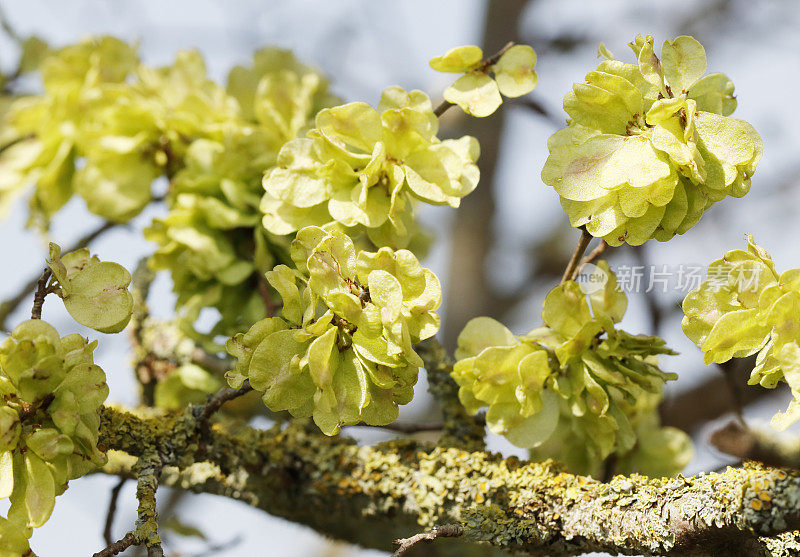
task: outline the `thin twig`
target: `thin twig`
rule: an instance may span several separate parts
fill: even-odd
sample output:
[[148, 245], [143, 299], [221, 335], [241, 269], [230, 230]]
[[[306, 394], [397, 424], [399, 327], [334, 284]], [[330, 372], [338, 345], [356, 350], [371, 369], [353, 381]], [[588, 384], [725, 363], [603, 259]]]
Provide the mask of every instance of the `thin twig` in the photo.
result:
[[730, 360], [719, 364], [717, 364], [724, 377], [731, 396], [732, 404], [732, 409], [742, 427], [747, 427], [744, 417], [743, 406], [742, 388], [734, 376], [736, 363]]
[[[350, 427], [370, 427], [384, 429], [405, 434], [411, 434], [420, 432], [439, 431], [445, 429], [445, 422], [417, 423], [400, 423], [396, 422], [384, 425], [369, 424], [362, 421]], [[476, 422], [485, 426], [485, 414], [478, 414], [473, 417]]]
[[197, 417], [197, 422], [200, 427], [204, 427], [210, 417], [222, 407], [225, 403], [241, 396], [253, 390], [248, 380], [247, 379], [239, 389], [223, 389], [215, 395], [210, 398]]
[[585, 265], [591, 263], [599, 257], [606, 249], [608, 245], [605, 240], [601, 240], [600, 244], [596, 247], [586, 256], [581, 259], [580, 263], [573, 273], [572, 279], [576, 279], [580, 274]]
[[117, 508], [118, 499], [122, 488], [127, 481], [127, 478], [121, 478], [119, 482], [111, 489], [110, 498], [103, 534], [104, 539], [109, 546], [113, 545], [112, 531], [113, 523]]
[[[158, 533], [156, 498], [156, 493], [163, 464], [162, 458], [157, 454], [148, 453], [140, 456], [134, 468], [137, 479], [136, 497], [138, 501], [137, 518], [134, 530], [129, 532], [120, 540], [109, 545], [104, 549], [94, 554], [94, 557], [107, 557], [115, 555], [134, 545], [145, 545], [148, 557], [163, 557], [163, 551]], [[107, 533], [110, 539], [110, 526]], [[108, 515], [112, 515], [111, 508]]]
[[8, 18], [5, 12], [0, 7], [0, 26], [8, 36], [12, 40], [20, 45], [25, 41], [20, 34], [16, 31]]
[[448, 101], [444, 100], [433, 110], [434, 116], [440, 117], [450, 108], [456, 105]]
[[[21, 303], [27, 299], [29, 295], [37, 286], [40, 277], [38, 276], [26, 282], [20, 290], [11, 298], [5, 301], [0, 304], [0, 329], [6, 330], [6, 322], [9, 316]], [[118, 226], [118, 223], [106, 222], [103, 225], [85, 235], [81, 238], [73, 245], [62, 251], [66, 253], [77, 250], [85, 247], [102, 234], [112, 228]]]
[[373, 427], [406, 434], [411, 434], [420, 432], [439, 431], [444, 428], [444, 422], [436, 422], [424, 424], [416, 423], [410, 423], [406, 424], [400, 423], [392, 423], [384, 425], [374, 425], [363, 422], [359, 422], [352, 427]]
[[592, 262], [605, 252], [605, 251], [608, 246], [607, 242], [605, 240], [601, 240], [600, 244], [594, 249], [585, 257], [581, 261], [581, 267], [586, 264]]
[[573, 279], [583, 255], [593, 237], [586, 229], [585, 227], [581, 227], [581, 236], [561, 279], [560, 284], [563, 284], [568, 281]]
[[[657, 335], [660, 333], [661, 327], [665, 317], [661, 304], [659, 302], [660, 298], [655, 288], [647, 287], [644, 292], [644, 300], [647, 306], [650, 322], [650, 334]], [[649, 249], [646, 244], [639, 246], [633, 246], [632, 251], [633, 255], [641, 269], [649, 268], [652, 287], [652, 281], [653, 267], [650, 265], [647, 250]]]
[[481, 64], [486, 67], [496, 64], [502, 56], [504, 54], [512, 47], [515, 45], [515, 41], [509, 41], [497, 52], [489, 58], [484, 60]]
[[41, 319], [41, 317], [44, 300], [49, 291], [47, 284], [52, 274], [51, 268], [46, 267], [37, 281], [37, 287], [34, 296], [34, 300], [31, 315], [31, 319]]
[[[515, 43], [511, 40], [500, 50], [489, 58], [485, 59], [480, 63], [480, 66], [485, 72], [488, 67], [497, 63], [502, 55], [512, 47]], [[456, 105], [444, 99], [432, 112], [438, 117], [441, 117], [448, 109]]]
[[399, 557], [403, 555], [416, 544], [422, 541], [432, 541], [437, 538], [444, 537], [460, 537], [463, 531], [460, 525], [456, 524], [450, 524], [432, 528], [432, 529], [415, 535], [408, 538], [395, 540], [395, 544], [401, 546], [394, 552], [392, 557]]
[[93, 554], [93, 557], [111, 557], [118, 554], [137, 543], [136, 538], [133, 532], [128, 532], [122, 539], [109, 545], [109, 546], [102, 550]]

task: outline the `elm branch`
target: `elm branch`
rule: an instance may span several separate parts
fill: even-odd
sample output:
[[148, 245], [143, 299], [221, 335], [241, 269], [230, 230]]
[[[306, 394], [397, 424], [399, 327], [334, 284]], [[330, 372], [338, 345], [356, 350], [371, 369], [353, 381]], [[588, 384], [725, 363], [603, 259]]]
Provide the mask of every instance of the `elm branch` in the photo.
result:
[[[530, 463], [481, 451], [471, 452], [453, 447], [434, 447], [408, 440], [391, 441], [371, 447], [359, 446], [346, 437], [324, 437], [306, 420], [296, 420], [283, 429], [259, 430], [238, 427], [228, 433], [223, 422], [216, 422], [199, 449], [197, 424], [190, 410], [182, 413], [149, 412], [141, 417], [104, 406], [101, 415], [101, 444], [136, 457], [156, 451], [165, 459], [162, 483], [197, 492], [211, 493], [233, 498], [336, 538], [374, 548], [391, 550], [391, 541], [447, 524], [457, 524], [463, 536], [450, 542], [463, 554], [463, 547], [482, 542], [502, 549], [534, 555], [577, 555], [594, 550], [626, 554], [687, 555], [777, 555], [768, 546], [781, 547], [797, 542], [793, 534], [783, 534], [800, 528], [800, 473], [754, 464], [702, 476], [652, 479], [637, 475], [615, 477], [608, 483], [566, 473], [552, 462]], [[112, 466], [106, 471], [126, 475]]]

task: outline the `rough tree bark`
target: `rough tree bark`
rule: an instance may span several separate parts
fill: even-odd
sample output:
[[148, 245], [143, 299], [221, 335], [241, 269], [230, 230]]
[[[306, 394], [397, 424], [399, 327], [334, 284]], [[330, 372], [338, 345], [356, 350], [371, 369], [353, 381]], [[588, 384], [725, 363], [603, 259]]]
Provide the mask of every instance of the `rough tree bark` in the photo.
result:
[[457, 524], [464, 530], [459, 545], [480, 543], [533, 555], [578, 555], [592, 550], [616, 553], [701, 556], [722, 555], [791, 555], [786, 548], [797, 542], [794, 534], [777, 536], [800, 527], [800, 474], [787, 469], [770, 468], [754, 463], [719, 474], [657, 479], [617, 476], [609, 483], [565, 473], [553, 462], [533, 463], [480, 451], [420, 444], [409, 440], [392, 441], [371, 447], [359, 446], [344, 436], [325, 438], [303, 419], [266, 431], [240, 427], [229, 431], [219, 422], [201, 439], [192, 408], [182, 413], [149, 412], [140, 416], [107, 406], [102, 410], [101, 443], [112, 452], [106, 473], [130, 475], [137, 457], [160, 455], [165, 466], [160, 483], [198, 492], [216, 494], [243, 501], [271, 514], [309, 526], [322, 533], [363, 546], [388, 550], [393, 540], [436, 525]]

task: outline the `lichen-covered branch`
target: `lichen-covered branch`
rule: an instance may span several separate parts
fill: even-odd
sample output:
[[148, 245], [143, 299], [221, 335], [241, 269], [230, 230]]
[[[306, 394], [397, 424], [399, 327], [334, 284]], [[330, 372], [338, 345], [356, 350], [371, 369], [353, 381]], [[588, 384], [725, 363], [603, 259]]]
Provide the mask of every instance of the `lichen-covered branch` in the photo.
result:
[[37, 281], [37, 287], [34, 296], [34, 300], [31, 315], [31, 319], [41, 319], [44, 300], [48, 292], [47, 284], [52, 274], [50, 268], [45, 268], [42, 274]]
[[[145, 545], [148, 557], [163, 557], [164, 555], [158, 531], [156, 497], [162, 466], [161, 458], [157, 454], [149, 453], [139, 457], [135, 464], [130, 467], [130, 474], [137, 478], [136, 497], [138, 501], [137, 518], [135, 528], [118, 541], [110, 544], [99, 552], [95, 553], [93, 557], [109, 557], [117, 554], [134, 545]], [[107, 526], [106, 539], [110, 529]]]
[[452, 370], [453, 361], [443, 346], [434, 337], [419, 344], [417, 350], [424, 363], [427, 374], [429, 391], [441, 406], [443, 417], [443, 433], [439, 441], [439, 445], [458, 447], [473, 451], [482, 450], [485, 446], [484, 440], [485, 430], [483, 420], [468, 413], [458, 398], [458, 386], [449, 374]]
[[[302, 419], [267, 431], [237, 427], [234, 433], [225, 431], [224, 422], [215, 423], [201, 449], [192, 413], [154, 413], [140, 417], [110, 408], [102, 409], [101, 444], [137, 457], [157, 450], [166, 464], [161, 480], [164, 484], [241, 500], [274, 515], [309, 526], [322, 533], [369, 547], [391, 550], [391, 542], [439, 525], [456, 524], [462, 528], [462, 537], [447, 541], [462, 555], [466, 544], [484, 542], [499, 548], [535, 555], [576, 555], [594, 550], [630, 554], [687, 555], [769, 555], [768, 543], [780, 548], [797, 541], [792, 535], [776, 535], [800, 528], [800, 475], [792, 471], [751, 464], [719, 474], [660, 479], [616, 476], [609, 484], [562, 472], [553, 462], [529, 463], [484, 452], [470, 452], [452, 447], [433, 447], [406, 440], [389, 442], [372, 447], [358, 446], [346, 437], [324, 437]], [[124, 470], [110, 466], [108, 472], [126, 475]]]
[[147, 549], [148, 557], [163, 557], [163, 551], [161, 547], [161, 540], [158, 534], [157, 512], [156, 505], [156, 493], [159, 483], [159, 477], [163, 466], [159, 455], [144, 455], [139, 458], [136, 468], [137, 476], [137, 485], [136, 496], [139, 503], [138, 507], [135, 534], [140, 544], [144, 544]]

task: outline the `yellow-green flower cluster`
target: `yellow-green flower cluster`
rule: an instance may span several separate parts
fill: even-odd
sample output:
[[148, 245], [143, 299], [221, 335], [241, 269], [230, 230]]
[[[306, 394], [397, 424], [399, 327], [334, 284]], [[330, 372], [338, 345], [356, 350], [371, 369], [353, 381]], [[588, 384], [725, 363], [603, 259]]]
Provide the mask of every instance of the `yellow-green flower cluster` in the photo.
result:
[[260, 223], [261, 181], [265, 170], [274, 165], [281, 145], [310, 129], [315, 113], [336, 102], [320, 73], [299, 63], [290, 52], [272, 48], [260, 50], [249, 67], [236, 67], [229, 74], [227, 89], [208, 79], [203, 59], [197, 51], [179, 52], [174, 63], [157, 69], [138, 62], [134, 48], [110, 36], [86, 40], [50, 53], [41, 64], [44, 93], [20, 99], [13, 104], [6, 120], [18, 141], [0, 154], [0, 202], [6, 205], [28, 185], [36, 185], [31, 203], [31, 221], [47, 227], [50, 217], [76, 193], [84, 198], [90, 211], [114, 222], [127, 222], [153, 200], [151, 188], [157, 177], [169, 180], [168, 215], [156, 220], [145, 235], [160, 246], [152, 261], [154, 268], [172, 270], [181, 315], [190, 329], [203, 308], [213, 307], [223, 315], [209, 334], [240, 332], [265, 315], [256, 278], [275, 264], [271, 248], [282, 242], [264, 232]]
[[228, 342], [228, 351], [238, 359], [235, 370], [228, 374], [229, 383], [236, 388], [247, 378], [255, 390], [262, 392], [265, 405], [273, 411], [288, 411], [295, 416], [311, 416], [325, 434], [334, 435], [343, 426], [361, 422], [379, 425], [391, 423], [398, 416], [398, 406], [410, 402], [422, 361], [413, 348], [413, 344], [430, 337], [438, 330], [439, 318], [434, 311], [442, 301], [439, 281], [430, 270], [423, 268], [411, 251], [382, 248], [376, 252], [357, 251], [351, 239], [344, 233], [308, 226], [299, 231], [290, 251], [297, 270], [279, 264], [266, 278], [283, 299], [281, 316], [260, 320], [246, 334], [238, 334]]
[[502, 103], [501, 94], [507, 97], [519, 97], [532, 91], [537, 84], [538, 76], [534, 70], [536, 55], [533, 49], [526, 45], [514, 45], [505, 50], [495, 61], [485, 60], [483, 52], [478, 46], [463, 46], [450, 49], [443, 55], [430, 59], [430, 66], [437, 71], [465, 74], [444, 91], [444, 99], [462, 108], [466, 113], [478, 117], [490, 116]]
[[374, 245], [402, 248], [407, 246], [415, 231], [412, 207], [415, 201], [458, 207], [461, 199], [476, 187], [480, 175], [475, 163], [479, 154], [478, 142], [472, 137], [441, 141], [437, 138], [438, 122], [428, 97], [420, 91], [407, 92], [397, 86], [384, 90], [377, 110], [360, 101], [320, 111], [315, 118], [315, 127], [305, 137], [290, 141], [280, 150], [276, 166], [266, 174], [263, 184], [266, 191], [261, 205], [264, 228], [276, 234], [289, 234], [307, 226], [321, 226], [332, 222], [347, 229], [352, 237], [365, 232]]
[[[625, 313], [627, 300], [605, 262], [600, 262], [598, 268], [606, 279], [602, 287], [587, 296], [576, 282], [568, 281], [552, 290], [545, 299], [543, 310], [544, 325], [519, 337], [493, 319], [482, 317], [469, 322], [459, 337], [453, 376], [459, 387], [459, 397], [469, 412], [488, 406], [486, 417], [489, 429], [521, 447], [541, 447], [536, 454], [564, 459], [573, 470], [591, 473], [612, 453], [626, 455], [636, 448], [645, 420], [654, 410], [655, 404], [644, 405], [643, 396], [659, 398], [663, 382], [677, 376], [659, 370], [656, 359], [657, 354], [672, 354], [661, 338], [629, 334], [615, 327]], [[676, 456], [674, 466], [681, 467], [686, 458]], [[667, 435], [675, 437], [683, 434], [671, 430]]]
[[272, 48], [257, 51], [252, 67], [238, 66], [231, 71], [228, 80], [228, 93], [238, 107], [241, 119], [235, 125], [230, 122], [220, 134], [195, 140], [186, 149], [182, 168], [173, 176], [168, 198], [169, 214], [154, 221], [144, 236], [160, 245], [150, 261], [154, 269], [167, 269], [171, 272], [181, 316], [186, 324], [193, 325], [203, 308], [212, 307], [220, 311], [220, 319], [209, 333], [228, 336], [246, 329], [266, 315], [258, 278], [274, 266], [273, 249], [288, 250], [287, 242], [264, 231], [260, 223], [261, 182], [264, 171], [274, 165], [278, 151], [284, 143], [309, 127], [315, 113], [335, 100], [327, 91], [327, 82], [318, 73], [299, 63], [290, 52]]
[[762, 139], [748, 122], [728, 117], [736, 107], [732, 82], [722, 73], [703, 75], [706, 69], [705, 50], [694, 38], [685, 35], [663, 43], [660, 61], [654, 52], [652, 37], [638, 37], [630, 44], [637, 58], [637, 64], [624, 63], [614, 59], [601, 44], [601, 52], [606, 58], [565, 96], [564, 107], [569, 116], [568, 127], [555, 133], [548, 141], [550, 155], [542, 171], [542, 181], [555, 189], [573, 226], [585, 226], [589, 232], [615, 246], [625, 243], [638, 246], [651, 237], [665, 242], [675, 235], [684, 233], [697, 223], [704, 211], [727, 196], [741, 197], [749, 191], [751, 178], [762, 153]]
[[682, 324], [684, 332], [703, 351], [706, 364], [723, 363], [735, 357], [743, 357], [758, 354], [749, 382], [773, 389], [782, 379], [790, 386], [793, 397], [786, 412], [775, 415], [771, 424], [781, 430], [800, 418], [800, 297], [800, 269], [792, 269], [781, 273], [777, 272], [769, 254], [748, 236], [748, 250], [732, 250], [709, 265], [708, 279], [686, 296], [683, 303], [684, 317]]
[[84, 199], [90, 211], [112, 221], [125, 222], [140, 212], [151, 199], [151, 183], [159, 176], [171, 177], [179, 168], [187, 147], [198, 138], [221, 139], [228, 128], [239, 124], [240, 110], [235, 99], [208, 78], [202, 56], [193, 50], [179, 53], [174, 64], [160, 68], [152, 68], [139, 63], [134, 48], [111, 36], [89, 39], [53, 52], [41, 65], [44, 94], [21, 98], [13, 104], [7, 117], [8, 122], [22, 140], [7, 150], [0, 161], [0, 174], [4, 203], [30, 184], [36, 184], [31, 204], [32, 218], [42, 225], [76, 193]]
[[20, 324], [0, 346], [0, 490], [0, 499], [11, 499], [7, 517], [0, 519], [0, 553], [7, 555], [22, 555], [26, 553], [32, 529], [43, 525], [51, 515], [56, 497], [65, 491], [69, 480], [77, 478], [105, 463], [105, 455], [97, 449], [100, 420], [98, 410], [109, 394], [103, 370], [93, 363], [92, 352], [97, 345], [76, 334], [61, 337], [52, 326], [40, 320], [31, 320]]
[[270, 152], [254, 136], [235, 133], [218, 142], [210, 140], [197, 140], [188, 148], [185, 160], [186, 165], [174, 178], [169, 200], [170, 210], [164, 217], [156, 218], [145, 231], [145, 238], [159, 245], [150, 260], [151, 269], [170, 271], [180, 317], [188, 334], [194, 334], [194, 324], [204, 308], [211, 307], [219, 311], [219, 318], [209, 332], [212, 337], [219, 334], [228, 336], [247, 327], [265, 315], [264, 303], [259, 293], [258, 274], [270, 269], [274, 262], [267, 235], [259, 225], [258, 207], [261, 171], [269, 165]]
[[[138, 65], [135, 49], [111, 36], [87, 40], [54, 52], [43, 61], [40, 69], [45, 94], [20, 98], [12, 106], [6, 118], [18, 138], [24, 139], [5, 151], [0, 161], [0, 200], [5, 207], [31, 183], [36, 185], [31, 203], [31, 220], [46, 226], [49, 218], [69, 200], [77, 188], [77, 181], [87, 182], [87, 176], [105, 174], [113, 166], [113, 173], [124, 175], [124, 179], [146, 181], [152, 172], [139, 173], [137, 161], [122, 157], [111, 157], [119, 160], [109, 161], [109, 157], [92, 157], [81, 172], [76, 169], [76, 161], [87, 154], [83, 143], [100, 124], [115, 128], [106, 134], [112, 137], [103, 153], [113, 153], [121, 148], [115, 137], [118, 133], [113, 122], [100, 122], [100, 113], [113, 107], [120, 91], [127, 89], [125, 82]], [[111, 186], [100, 182], [96, 197], [104, 201], [86, 200], [103, 205]], [[120, 217], [132, 203], [128, 198], [115, 201]], [[122, 188], [126, 194], [136, 188]], [[129, 115], [132, 122], [138, 119]], [[145, 187], [149, 193], [149, 181]]]

